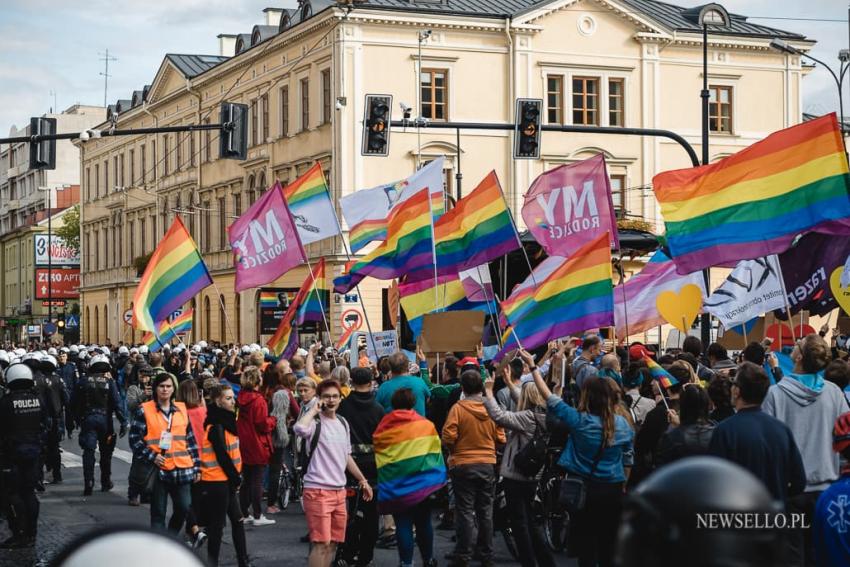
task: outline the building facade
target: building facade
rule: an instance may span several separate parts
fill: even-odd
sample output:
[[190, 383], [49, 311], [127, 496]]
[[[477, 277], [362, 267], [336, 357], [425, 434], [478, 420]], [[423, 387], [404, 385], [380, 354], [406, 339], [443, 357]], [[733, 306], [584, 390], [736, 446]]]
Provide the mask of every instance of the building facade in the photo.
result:
[[[523, 194], [537, 175], [555, 166], [603, 153], [609, 165], [614, 203], [623, 218], [645, 220], [658, 229], [661, 220], [651, 189], [652, 176], [664, 170], [692, 166], [683, 148], [665, 139], [622, 135], [543, 133], [541, 160], [512, 160], [512, 132], [477, 130], [393, 129], [388, 158], [364, 157], [360, 153], [365, 94], [393, 94], [393, 117], [401, 119], [400, 102], [431, 122], [513, 122], [515, 98], [543, 98], [545, 123], [669, 129], [678, 132], [699, 151], [702, 72], [702, 34], [693, 11], [650, 0], [532, 1], [485, 2], [369, 0], [349, 11], [328, 0], [302, 0], [296, 10], [265, 9], [265, 22], [246, 34], [221, 34], [219, 56], [167, 54], [150, 85], [110, 107], [109, 117], [120, 128], [216, 122], [222, 100], [250, 105], [248, 160], [241, 162], [218, 159], [217, 132], [94, 139], [81, 144], [82, 238], [82, 338], [91, 342], [140, 340], [121, 316], [130, 307], [143, 263], [176, 215], [181, 214], [199, 246], [216, 283], [194, 298], [196, 337], [244, 344], [260, 340], [257, 290], [234, 294], [232, 260], [225, 229], [274, 182], [289, 183], [317, 162], [321, 163], [335, 200], [351, 192], [410, 175], [423, 162], [446, 155], [445, 186], [448, 195], [467, 195], [490, 170], [496, 170], [517, 220]], [[803, 36], [750, 23], [734, 14], [729, 28], [713, 31], [709, 39], [711, 159], [727, 156], [773, 132], [801, 121], [800, 83], [805, 72], [798, 57], [771, 51], [769, 41], [778, 36], [804, 51], [814, 44]], [[373, 330], [386, 326], [386, 283], [367, 279], [360, 289]], [[311, 258], [326, 257], [338, 275], [346, 258], [338, 238], [307, 247]], [[333, 296], [330, 317], [333, 337], [339, 337], [343, 314], [361, 307], [352, 296]], [[296, 289], [306, 276], [306, 269], [295, 269], [267, 287]]]

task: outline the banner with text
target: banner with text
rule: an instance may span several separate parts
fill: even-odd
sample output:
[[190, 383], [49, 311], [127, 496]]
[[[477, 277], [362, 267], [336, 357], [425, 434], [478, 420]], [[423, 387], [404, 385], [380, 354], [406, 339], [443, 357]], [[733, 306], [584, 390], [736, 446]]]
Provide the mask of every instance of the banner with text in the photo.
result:
[[780, 277], [779, 261], [776, 255], [741, 261], [727, 278], [725, 282], [712, 293], [704, 304], [705, 310], [720, 320], [725, 329], [740, 325], [768, 312], [783, 308], [785, 304]]
[[69, 246], [60, 236], [53, 235], [51, 239], [47, 233], [36, 234], [34, 239], [35, 257], [35, 264], [37, 267], [58, 266], [70, 267], [75, 266], [80, 267], [80, 261], [79, 251]]

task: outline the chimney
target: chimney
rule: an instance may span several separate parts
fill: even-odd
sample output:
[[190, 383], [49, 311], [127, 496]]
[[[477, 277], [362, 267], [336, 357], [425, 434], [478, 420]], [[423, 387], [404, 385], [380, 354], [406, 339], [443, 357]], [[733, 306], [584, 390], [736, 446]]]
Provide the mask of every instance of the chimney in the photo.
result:
[[265, 15], [265, 25], [278, 27], [284, 10], [279, 8], [265, 8], [263, 11]]
[[235, 34], [218, 34], [219, 44], [219, 56], [231, 57], [235, 55], [235, 50], [237, 35]]

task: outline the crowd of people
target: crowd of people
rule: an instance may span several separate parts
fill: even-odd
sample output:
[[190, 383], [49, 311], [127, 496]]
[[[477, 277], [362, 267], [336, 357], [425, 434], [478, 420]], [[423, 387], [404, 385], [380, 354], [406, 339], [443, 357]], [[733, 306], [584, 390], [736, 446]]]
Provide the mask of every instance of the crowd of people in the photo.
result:
[[[229, 521], [239, 566], [251, 565], [244, 526], [270, 526], [290, 500], [299, 499], [305, 517], [310, 566], [371, 566], [377, 542], [394, 541], [400, 566], [413, 566], [417, 549], [422, 565], [493, 565], [496, 493], [503, 490], [507, 517], [516, 545], [516, 562], [526, 567], [557, 565], [559, 555], [547, 544], [536, 503], [542, 470], [553, 451], [560, 476], [558, 502], [570, 519], [567, 551], [581, 567], [627, 564], [622, 545], [630, 502], [650, 498], [653, 478], [694, 456], [715, 456], [749, 471], [779, 511], [800, 514], [804, 523], [776, 540], [782, 562], [792, 565], [850, 565], [850, 404], [850, 365], [845, 352], [826, 342], [826, 329], [800, 339], [790, 353], [794, 371], [782, 373], [768, 341], [751, 343], [733, 357], [717, 342], [705, 348], [695, 336], [661, 354], [641, 343], [615, 346], [594, 335], [551, 343], [536, 353], [517, 350], [498, 362], [484, 360], [484, 350], [426, 356], [420, 349], [371, 360], [362, 352], [340, 352], [315, 344], [284, 360], [257, 345], [180, 344], [151, 354], [145, 346], [7, 345], [0, 352], [0, 460], [3, 472], [3, 510], [13, 534], [0, 548], [29, 547], [35, 543], [39, 505], [37, 494], [48, 483], [63, 483], [59, 442], [76, 431], [83, 454], [84, 497], [95, 490], [95, 448], [100, 451], [100, 490], [113, 490], [111, 459], [117, 438], [127, 435], [133, 456], [127, 498], [129, 507], [150, 503], [150, 527], [182, 535], [196, 549], [205, 544], [208, 564], [218, 565], [224, 530]], [[444, 558], [435, 557], [434, 527], [455, 529], [455, 549]], [[673, 379], [666, 388], [652, 373], [656, 363]]]

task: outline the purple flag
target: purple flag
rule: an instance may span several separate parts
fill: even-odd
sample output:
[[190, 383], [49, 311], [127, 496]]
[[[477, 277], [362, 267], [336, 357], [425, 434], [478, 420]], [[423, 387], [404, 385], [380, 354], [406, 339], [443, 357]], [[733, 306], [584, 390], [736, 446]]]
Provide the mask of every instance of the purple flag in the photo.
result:
[[273, 281], [291, 269], [306, 262], [306, 256], [290, 212], [284, 198], [279, 181], [229, 227], [229, 241], [234, 254], [236, 275], [235, 292], [263, 285]]
[[[842, 269], [850, 256], [850, 238], [813, 232], [803, 236], [794, 247], [779, 255], [779, 259], [788, 299], [792, 314], [796, 314], [801, 310], [808, 310], [811, 315], [825, 315], [838, 306], [831, 289], [830, 278], [836, 269]], [[783, 319], [788, 319], [783, 310], [776, 310], [774, 314]]]
[[564, 165], [543, 173], [534, 181], [526, 194], [522, 211], [522, 216], [528, 229], [548, 254], [568, 257], [584, 245], [598, 237], [606, 231], [610, 231], [612, 248], [619, 249], [619, 242], [609, 180], [603, 154], [598, 155], [577, 163]]

